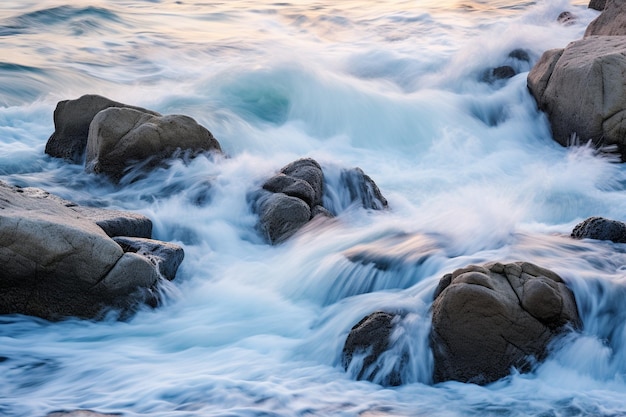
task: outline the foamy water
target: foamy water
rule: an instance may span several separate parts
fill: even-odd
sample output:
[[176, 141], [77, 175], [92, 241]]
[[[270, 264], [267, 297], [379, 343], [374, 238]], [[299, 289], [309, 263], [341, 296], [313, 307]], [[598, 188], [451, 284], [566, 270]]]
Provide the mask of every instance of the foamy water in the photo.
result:
[[[4, 1], [0, 10], [0, 179], [12, 184], [41, 187], [78, 203], [136, 211], [152, 218], [155, 238], [183, 245], [186, 256], [175, 281], [164, 287], [165, 305], [141, 311], [128, 322], [67, 320], [56, 324], [25, 316], [0, 316], [0, 416], [38, 417], [57, 410], [87, 409], [130, 416], [561, 416], [626, 414], [626, 360], [626, 247], [608, 242], [570, 240], [568, 236], [575, 224], [594, 214], [626, 222], [626, 168], [584, 147], [563, 148], [551, 140], [549, 126], [526, 89], [526, 74], [545, 49], [561, 47], [582, 36], [587, 25], [597, 14], [581, 2], [448, 1], [308, 2], [81, 1]], [[573, 287], [585, 329], [557, 340], [547, 360], [529, 374], [516, 374], [485, 387], [453, 382], [432, 385], [432, 357], [427, 340], [433, 291], [442, 275], [474, 262], [530, 260], [557, 272]], [[76, 98], [89, 92], [161, 112], [190, 115], [215, 134], [229, 158], [198, 158], [187, 164], [177, 161], [138, 180], [130, 173], [119, 187], [42, 152], [53, 129], [52, 114], [57, 101]], [[325, 201], [339, 213], [335, 220], [312, 226], [280, 246], [268, 246], [255, 229], [256, 220], [246, 196], [285, 164], [302, 157], [313, 157], [323, 166], [327, 183]], [[410, 354], [399, 388], [357, 380], [341, 367], [341, 353], [348, 331], [363, 317], [377, 310], [401, 313], [395, 346]], [[341, 169], [357, 166], [373, 178], [389, 202], [390, 210], [375, 213], [349, 205], [337, 186]], [[486, 70], [509, 64], [518, 74], [491, 84], [482, 81]], [[387, 261], [385, 269], [349, 256], [365, 251]], [[578, 17], [573, 25], [559, 25], [555, 18], [566, 9]], [[401, 355], [390, 350], [383, 363], [391, 368]], [[527, 52], [530, 62], [508, 56], [518, 48]]]

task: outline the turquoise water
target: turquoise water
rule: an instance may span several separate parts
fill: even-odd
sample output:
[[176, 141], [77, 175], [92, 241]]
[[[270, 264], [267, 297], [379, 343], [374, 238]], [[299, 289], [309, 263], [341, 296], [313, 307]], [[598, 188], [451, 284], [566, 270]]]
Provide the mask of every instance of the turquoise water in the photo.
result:
[[[126, 322], [69, 320], [55, 324], [24, 316], [0, 317], [0, 416], [37, 417], [58, 410], [88, 409], [127, 416], [569, 416], [626, 414], [625, 252], [623, 245], [568, 239], [575, 224], [594, 214], [626, 222], [625, 167], [584, 147], [562, 148], [551, 140], [549, 126], [526, 89], [526, 74], [543, 52], [579, 38], [596, 14], [582, 2], [447, 1], [311, 2], [228, 1], [224, 2], [111, 0], [73, 2], [4, 0], [0, 6], [0, 179], [13, 184], [41, 187], [75, 202], [141, 212], [154, 220], [154, 237], [184, 246], [186, 256], [175, 281], [164, 288], [165, 304], [156, 310], [145, 310]], [[573, 287], [585, 328], [556, 342], [547, 360], [529, 374], [516, 374], [488, 386], [431, 382], [432, 360], [427, 341], [432, 293], [442, 275], [467, 264], [494, 261], [530, 261], [556, 271]], [[92, 93], [161, 112], [191, 115], [214, 134], [229, 157], [176, 162], [134, 182], [132, 173], [118, 186], [42, 152], [53, 128], [52, 115], [57, 101]], [[301, 157], [313, 157], [322, 164], [329, 186], [327, 201], [342, 209], [336, 221], [298, 235], [282, 246], [268, 247], [255, 230], [256, 219], [245, 196], [285, 164]], [[341, 368], [341, 349], [351, 326], [376, 309], [403, 313], [398, 336], [411, 353], [399, 388], [356, 380]], [[390, 210], [376, 213], [346, 205], [335, 187], [341, 169], [357, 166], [372, 176], [389, 202]], [[347, 255], [365, 248], [389, 258], [390, 269], [352, 262]], [[511, 79], [483, 82], [486, 70], [508, 64], [518, 72]], [[555, 18], [566, 9], [578, 17], [572, 26], [559, 25]], [[518, 48], [527, 52], [529, 62], [508, 56]]]

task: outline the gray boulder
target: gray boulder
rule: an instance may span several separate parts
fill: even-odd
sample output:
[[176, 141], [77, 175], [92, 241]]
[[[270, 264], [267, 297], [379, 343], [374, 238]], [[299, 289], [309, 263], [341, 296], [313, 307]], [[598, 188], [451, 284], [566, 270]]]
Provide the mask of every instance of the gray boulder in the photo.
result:
[[[607, 36], [622, 36], [626, 35], [626, 2], [623, 0], [608, 0], [601, 4], [596, 4], [592, 5], [598, 10], [603, 10], [601, 14], [589, 24], [585, 32], [585, 37], [600, 35]], [[592, 7], [591, 2], [589, 7]]]
[[147, 259], [155, 266], [163, 278], [172, 281], [175, 277], [178, 269], [184, 258], [184, 251], [180, 246], [169, 243], [156, 240], [136, 237], [119, 236], [112, 239], [121, 246], [125, 253], [136, 253]]
[[623, 75], [626, 71], [626, 36], [591, 36], [569, 44], [566, 48], [546, 51], [528, 75], [528, 87], [537, 102], [539, 109], [546, 112], [550, 122], [554, 139], [563, 146], [571, 145], [574, 134], [582, 144], [590, 141], [597, 147], [615, 146], [624, 160], [626, 156], [626, 85], [623, 81]]
[[[159, 279], [157, 268], [146, 256], [131, 252], [125, 253], [121, 246], [114, 241], [90, 218], [81, 214], [81, 210], [66, 201], [39, 190], [12, 187], [0, 182], [0, 263], [3, 267], [0, 271], [0, 314], [20, 313], [54, 320], [69, 316], [96, 318], [106, 309], [113, 308], [123, 311], [131, 311], [141, 302], [156, 303], [153, 290]], [[121, 211], [115, 215], [121, 217]]]
[[307, 203], [299, 198], [290, 196], [283, 193], [276, 193], [264, 192], [258, 199], [255, 204], [256, 212], [259, 213], [259, 227], [263, 235], [267, 238], [270, 243], [275, 244], [282, 242], [290, 237], [294, 234], [312, 218], [311, 213], [311, 209]]
[[495, 381], [509, 374], [512, 366], [526, 372], [534, 360], [540, 360], [545, 357], [549, 343], [559, 334], [569, 328], [579, 328], [581, 324], [574, 296], [559, 276], [553, 272], [527, 262], [506, 263], [489, 263], [482, 266], [472, 265], [445, 275], [437, 288], [432, 309], [432, 325], [430, 341], [434, 357], [434, 382], [441, 382], [451, 380], [484, 384]]
[[55, 157], [63, 158], [74, 163], [80, 163], [83, 158], [87, 144], [89, 128], [90, 123], [97, 113], [107, 108], [112, 107], [131, 108], [148, 114], [159, 115], [158, 113], [138, 107], [114, 101], [98, 95], [84, 95], [79, 98], [74, 100], [66, 100], [58, 102], [54, 114], [54, 119], [55, 131], [48, 140], [45, 149], [45, 153]]
[[608, 240], [618, 243], [626, 243], [626, 224], [619, 221], [607, 219], [600, 217], [591, 217], [576, 225], [571, 234], [571, 237], [578, 239], [585, 239]]
[[173, 115], [159, 116], [128, 108], [118, 108], [112, 107], [98, 113], [93, 119], [90, 126], [87, 144], [86, 159], [86, 169], [90, 172], [103, 173], [115, 180], [119, 180], [131, 165], [138, 162], [144, 162], [150, 165], [154, 165], [164, 159], [172, 156], [179, 151], [185, 152], [190, 156], [209, 151], [221, 152], [220, 144], [207, 129], [196, 123], [195, 119], [182, 115]]
[[593, 10], [603, 11], [606, 5], [607, 0], [590, 0], [589, 5], [588, 3], [588, 8], [595, 9]]

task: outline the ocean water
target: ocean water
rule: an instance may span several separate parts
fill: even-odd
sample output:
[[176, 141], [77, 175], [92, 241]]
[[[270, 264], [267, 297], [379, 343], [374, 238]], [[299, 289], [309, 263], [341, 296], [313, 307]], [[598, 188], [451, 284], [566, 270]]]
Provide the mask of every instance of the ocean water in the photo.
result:
[[[132, 417], [279, 416], [626, 416], [626, 246], [609, 242], [569, 239], [575, 224], [594, 214], [626, 222], [626, 167], [584, 145], [564, 148], [552, 141], [546, 116], [538, 111], [526, 87], [527, 72], [544, 51], [580, 38], [597, 12], [586, 8], [586, 2], [492, 0], [276, 1], [118, 0], [3, 0], [0, 6], [0, 179], [15, 185], [40, 187], [78, 203], [134, 211], [152, 218], [155, 238], [183, 245], [186, 255], [175, 282], [163, 285], [164, 304], [156, 309], [144, 309], [127, 322], [111, 318], [100, 322], [71, 319], [56, 323], [18, 315], [0, 317], [0, 416], [43, 417], [52, 411], [86, 409]], [[560, 273], [574, 291], [584, 325], [583, 331], [565, 335], [553, 344], [548, 358], [529, 373], [513, 375], [487, 386], [451, 382], [432, 384], [432, 356], [427, 343], [432, 295], [440, 277], [458, 267], [491, 261], [530, 261]], [[53, 128], [52, 115], [56, 102], [89, 93], [158, 111], [190, 115], [217, 137], [228, 157], [176, 161], [143, 177], [130, 172], [120, 186], [43, 153]], [[335, 220], [312, 226], [280, 246], [268, 246], [255, 229], [256, 219], [245, 196], [290, 161], [303, 157], [314, 157], [323, 166], [328, 185], [325, 198], [339, 213]], [[403, 314], [394, 337], [410, 355], [399, 388], [359, 380], [341, 367], [341, 351], [348, 332], [361, 318], [379, 309]], [[390, 210], [375, 212], [349, 205], [336, 185], [342, 168], [358, 167], [373, 178], [389, 202]], [[511, 65], [517, 74], [510, 79], [485, 82], [486, 71], [502, 65]], [[387, 267], [356, 261], [349, 255], [364, 252], [387, 261]], [[571, 25], [557, 24], [557, 15], [568, 10], [576, 17]], [[399, 357], [392, 351], [383, 360], [392, 367]], [[529, 60], [513, 58], [511, 51], [525, 50]]]

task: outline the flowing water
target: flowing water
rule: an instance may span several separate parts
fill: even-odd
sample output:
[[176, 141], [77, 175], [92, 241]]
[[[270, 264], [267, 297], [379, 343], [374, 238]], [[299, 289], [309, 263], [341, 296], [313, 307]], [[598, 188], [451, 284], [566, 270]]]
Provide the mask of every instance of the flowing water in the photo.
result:
[[[183, 245], [186, 256], [175, 281], [163, 287], [164, 306], [142, 310], [130, 320], [96, 322], [72, 319], [56, 323], [18, 315], [0, 317], [0, 416], [41, 417], [53, 411], [83, 409], [133, 416], [545, 416], [626, 415], [626, 247], [608, 242], [569, 239], [575, 224], [594, 214], [626, 222], [626, 167], [584, 146], [564, 148], [552, 141], [546, 116], [539, 112], [525, 85], [529, 69], [547, 49], [564, 46], [583, 35], [586, 25], [598, 14], [581, 1], [446, 0], [316, 1], [83, 0], [3, 0], [0, 6], [0, 179], [15, 185], [40, 187], [78, 203], [134, 211], [152, 218], [155, 238]], [[547, 359], [528, 374], [516, 374], [487, 386], [450, 382], [432, 385], [432, 356], [427, 341], [432, 294], [441, 276], [459, 267], [490, 261], [530, 261], [559, 273], [574, 291], [585, 329], [557, 340]], [[43, 153], [53, 129], [52, 114], [57, 101], [76, 98], [88, 92], [157, 111], [190, 115], [214, 133], [228, 157], [174, 161], [146, 176], [127, 176], [120, 186]], [[327, 183], [325, 201], [339, 213], [335, 220], [309, 228], [280, 246], [268, 246], [255, 229], [256, 219], [245, 197], [284, 165], [303, 156], [317, 159], [324, 169]], [[358, 380], [341, 366], [341, 353], [347, 333], [362, 317], [378, 310], [402, 313], [394, 337], [409, 355], [399, 388]], [[359, 166], [377, 182], [391, 209], [373, 212], [349, 205], [337, 184], [341, 169]], [[509, 64], [518, 74], [506, 80], [485, 81], [486, 70]], [[572, 25], [557, 24], [557, 15], [566, 10], [577, 16]], [[390, 367], [399, 359], [392, 350], [384, 359]], [[512, 54], [523, 49], [529, 58]]]

